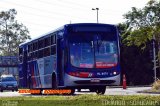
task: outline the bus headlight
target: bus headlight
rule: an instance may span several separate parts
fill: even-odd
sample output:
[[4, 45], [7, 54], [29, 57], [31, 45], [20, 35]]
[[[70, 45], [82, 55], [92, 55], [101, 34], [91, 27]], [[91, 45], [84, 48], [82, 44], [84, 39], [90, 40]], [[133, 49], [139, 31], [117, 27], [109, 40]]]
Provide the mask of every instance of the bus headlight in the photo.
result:
[[118, 73], [115, 71], [114, 70], [113, 75], [116, 75]]

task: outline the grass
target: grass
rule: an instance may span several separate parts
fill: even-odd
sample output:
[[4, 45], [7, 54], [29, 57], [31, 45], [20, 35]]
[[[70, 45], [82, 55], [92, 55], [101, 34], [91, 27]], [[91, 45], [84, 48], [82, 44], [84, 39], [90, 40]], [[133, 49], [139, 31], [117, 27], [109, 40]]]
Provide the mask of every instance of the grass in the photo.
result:
[[[160, 96], [146, 96], [142, 95], [130, 96], [129, 95], [125, 96], [117, 96], [99, 95], [88, 95], [89, 94], [85, 95], [67, 96], [62, 96], [56, 95], [50, 96], [32, 97], [33, 96], [23, 97], [8, 97], [0, 98], [0, 106], [159, 106], [160, 104]], [[10, 104], [11, 105], [6, 105], [6, 104]]]

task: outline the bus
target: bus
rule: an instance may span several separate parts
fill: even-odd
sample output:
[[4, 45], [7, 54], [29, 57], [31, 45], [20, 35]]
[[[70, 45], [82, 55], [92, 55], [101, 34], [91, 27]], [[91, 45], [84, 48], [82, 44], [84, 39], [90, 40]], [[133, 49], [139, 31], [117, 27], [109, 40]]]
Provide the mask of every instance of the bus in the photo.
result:
[[40, 90], [49, 89], [57, 89], [66, 88], [71, 90], [73, 95], [76, 89], [88, 89], [92, 92], [96, 92], [98, 94], [104, 94], [107, 86], [116, 85], [120, 85], [120, 54], [119, 33], [117, 28], [115, 25], [95, 23], [78, 23], [76, 24], [67, 24], [57, 29], [43, 35], [39, 37], [24, 43], [19, 46], [19, 87], [23, 88], [34, 89], [42, 89]]

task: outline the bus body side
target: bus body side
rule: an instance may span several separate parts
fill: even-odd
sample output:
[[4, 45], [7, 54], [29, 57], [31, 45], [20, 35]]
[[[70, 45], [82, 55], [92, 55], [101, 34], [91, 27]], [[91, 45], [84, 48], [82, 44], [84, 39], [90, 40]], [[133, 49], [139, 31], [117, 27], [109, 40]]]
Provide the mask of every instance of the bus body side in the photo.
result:
[[[62, 36], [58, 33], [60, 33], [64, 31], [60, 31], [64, 28], [60, 28], [59, 30], [53, 31], [38, 38], [27, 42], [19, 46], [19, 58], [20, 62], [19, 67], [19, 73], [20, 81], [19, 79], [20, 85], [19, 83], [20, 88], [39, 89], [49, 89], [56, 88], [60, 85], [62, 85], [58, 83], [62, 81], [59, 80], [59, 72], [56, 70], [59, 70], [59, 65], [58, 67], [59, 59], [57, 58], [60, 58], [57, 53], [57, 51], [58, 53], [60, 49], [61, 48], [57, 49], [58, 43], [57, 45], [58, 39]], [[25, 59], [23, 58], [24, 56], [25, 58]], [[25, 51], [25, 55], [24, 53]], [[54, 84], [55, 83], [57, 84]]]

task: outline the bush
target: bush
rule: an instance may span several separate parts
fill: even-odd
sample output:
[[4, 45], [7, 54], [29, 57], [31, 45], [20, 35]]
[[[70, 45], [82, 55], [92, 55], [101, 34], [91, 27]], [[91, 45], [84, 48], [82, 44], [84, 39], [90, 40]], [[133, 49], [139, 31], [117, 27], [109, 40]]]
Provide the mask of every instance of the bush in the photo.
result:
[[157, 81], [154, 82], [152, 86], [152, 90], [156, 90], [160, 91], [160, 80], [158, 78]]

